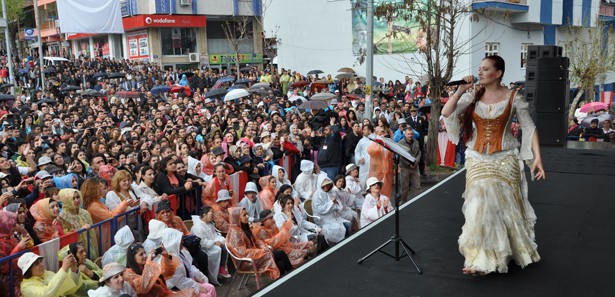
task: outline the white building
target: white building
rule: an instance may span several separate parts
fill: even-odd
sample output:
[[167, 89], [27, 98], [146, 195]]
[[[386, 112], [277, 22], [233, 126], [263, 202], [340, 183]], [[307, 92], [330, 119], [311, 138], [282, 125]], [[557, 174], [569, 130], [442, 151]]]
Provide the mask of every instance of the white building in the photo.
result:
[[[453, 78], [476, 73], [481, 60], [487, 54], [498, 54], [508, 62], [504, 82], [524, 80], [525, 72], [524, 58], [528, 45], [562, 45], [561, 25], [571, 22], [576, 26], [589, 23], [594, 26], [596, 18], [611, 21], [615, 20], [614, 5], [604, 0], [503, 0], [499, 1], [466, 1], [479, 17], [479, 21], [470, 21], [469, 14], [459, 21], [459, 36], [461, 41], [470, 40], [465, 55], [458, 60]], [[359, 75], [365, 75], [365, 65], [355, 65], [357, 57], [353, 53], [352, 4], [350, 0], [271, 0], [263, 2], [264, 31], [268, 38], [274, 36], [278, 39], [276, 61], [279, 67], [288, 68], [303, 73], [316, 69], [335, 75], [340, 67], [353, 67]], [[421, 59], [417, 54], [381, 54], [374, 57], [374, 75], [389, 80], [402, 80], [406, 74], [418, 79], [424, 73], [415, 63], [411, 63], [412, 59]]]

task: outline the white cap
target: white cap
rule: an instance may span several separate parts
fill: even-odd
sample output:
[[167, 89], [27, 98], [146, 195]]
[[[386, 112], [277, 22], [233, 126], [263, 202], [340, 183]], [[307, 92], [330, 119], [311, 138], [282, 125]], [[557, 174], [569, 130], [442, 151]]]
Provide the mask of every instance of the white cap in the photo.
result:
[[246, 185], [244, 192], [245, 193], [249, 192], [253, 192], [258, 193], [257, 187], [255, 183], [253, 182], [248, 182]]
[[103, 282], [108, 279], [126, 270], [124, 266], [120, 264], [115, 262], [111, 262], [104, 266], [103, 271], [103, 275], [99, 280], [99, 282]]
[[43, 180], [41, 179], [45, 179], [53, 176], [51, 175], [46, 171], [44, 170], [40, 170], [42, 171], [37, 172], [35, 176], [35, 178], [39, 179]]
[[48, 156], [43, 156], [38, 159], [38, 166], [46, 165], [52, 163], [52, 161], [50, 157]]
[[375, 177], [369, 177], [366, 182], [367, 190], [369, 190], [372, 185], [380, 183], [382, 186], [382, 182], [380, 181]]
[[228, 190], [221, 190], [219, 191], [218, 192], [218, 196], [216, 200], [216, 202], [218, 202], [230, 200], [232, 199]]
[[24, 254], [18, 259], [17, 265], [22, 270], [22, 274], [23, 276], [27, 272], [37, 259], [42, 258], [44, 258], [43, 257], [31, 252], [28, 252]]

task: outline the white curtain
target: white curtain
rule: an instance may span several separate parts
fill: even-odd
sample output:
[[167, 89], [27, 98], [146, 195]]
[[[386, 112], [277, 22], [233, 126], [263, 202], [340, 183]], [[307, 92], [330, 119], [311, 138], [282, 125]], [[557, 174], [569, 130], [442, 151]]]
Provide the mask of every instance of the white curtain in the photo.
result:
[[116, 0], [56, 0], [60, 24], [61, 33], [94, 33], [98, 34], [105, 33], [124, 33], [121, 12], [120, 1]]

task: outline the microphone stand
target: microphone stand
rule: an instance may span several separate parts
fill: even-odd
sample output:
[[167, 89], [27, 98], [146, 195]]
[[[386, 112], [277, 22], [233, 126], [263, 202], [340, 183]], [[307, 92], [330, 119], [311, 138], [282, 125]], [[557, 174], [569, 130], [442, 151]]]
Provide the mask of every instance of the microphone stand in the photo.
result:
[[[395, 225], [394, 234], [384, 243], [377, 248], [358, 260], [356, 264], [360, 264], [365, 260], [372, 256], [377, 252], [380, 252], [392, 258], [397, 262], [405, 256], [409, 258], [418, 273], [422, 275], [422, 271], [411, 256], [415, 254], [415, 252], [403, 239], [400, 235], [399, 218], [399, 204], [402, 196], [399, 193], [399, 162], [401, 157], [400, 154], [390, 147], [374, 140], [369, 139], [377, 143], [394, 154], [394, 167], [395, 173], [394, 177], [395, 185], [395, 204], [394, 215]], [[395, 251], [394, 256], [382, 250], [392, 242], [395, 246]], [[400, 246], [404, 250], [400, 255]]]

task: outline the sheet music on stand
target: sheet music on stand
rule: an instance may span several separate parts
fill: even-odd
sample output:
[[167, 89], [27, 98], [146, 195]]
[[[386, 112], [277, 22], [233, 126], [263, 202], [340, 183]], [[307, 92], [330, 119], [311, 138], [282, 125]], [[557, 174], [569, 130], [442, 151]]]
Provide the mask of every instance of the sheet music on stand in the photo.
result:
[[379, 136], [375, 136], [375, 137], [370, 135], [368, 138], [369, 139], [376, 142], [381, 141], [386, 145], [389, 149], [405, 159], [410, 162], [416, 162], [416, 159], [401, 145], [388, 138], [384, 138]]

